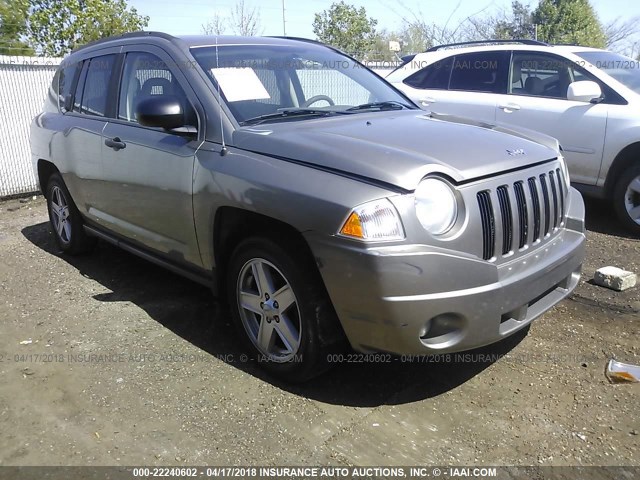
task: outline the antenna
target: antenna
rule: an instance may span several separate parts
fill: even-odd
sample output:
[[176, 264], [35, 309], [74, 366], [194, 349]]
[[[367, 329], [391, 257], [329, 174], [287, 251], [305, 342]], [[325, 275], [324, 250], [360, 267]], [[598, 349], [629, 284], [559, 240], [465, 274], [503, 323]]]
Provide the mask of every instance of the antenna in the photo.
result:
[[287, 37], [286, 36], [286, 26], [285, 7], [285, 0], [282, 0], [282, 14], [283, 32], [283, 36]]
[[[222, 148], [220, 152], [220, 156], [225, 156], [228, 152], [225, 141], [224, 130], [224, 126], [222, 116], [223, 113], [221, 96], [220, 83], [219, 79], [216, 79], [217, 87], [217, 94], [219, 105], [219, 111], [220, 123], [222, 142]], [[218, 34], [215, 37], [216, 69], [219, 69], [219, 59], [218, 38]]]

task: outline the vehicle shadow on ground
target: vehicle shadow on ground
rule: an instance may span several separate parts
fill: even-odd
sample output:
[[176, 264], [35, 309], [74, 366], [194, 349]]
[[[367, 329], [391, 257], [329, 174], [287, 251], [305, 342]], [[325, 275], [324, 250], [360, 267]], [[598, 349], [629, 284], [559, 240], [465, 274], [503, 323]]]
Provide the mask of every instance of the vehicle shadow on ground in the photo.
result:
[[[526, 329], [496, 344], [466, 353], [471, 354], [460, 361], [447, 360], [444, 356], [432, 358], [428, 361], [404, 361], [399, 357], [387, 362], [373, 362], [361, 363], [344, 361], [321, 376], [305, 384], [291, 385], [272, 378], [261, 370], [254, 362], [240, 362], [242, 352], [230, 323], [230, 317], [207, 288], [165, 270], [105, 242], [99, 242], [96, 250], [87, 255], [75, 257], [63, 254], [56, 245], [48, 223], [41, 223], [23, 229], [21, 234], [38, 248], [69, 263], [82, 275], [98, 282], [111, 292], [93, 295], [94, 299], [105, 302], [131, 302], [146, 312], [151, 318], [203, 351], [247, 373], [297, 395], [327, 403], [348, 406], [371, 407], [387, 404], [409, 403], [440, 395], [458, 387], [484, 370], [515, 347], [526, 335]], [[345, 352], [345, 359], [350, 361], [349, 352]]]
[[629, 239], [639, 239], [639, 237], [631, 233], [622, 226], [609, 201], [599, 199], [584, 197], [586, 212], [586, 230]]

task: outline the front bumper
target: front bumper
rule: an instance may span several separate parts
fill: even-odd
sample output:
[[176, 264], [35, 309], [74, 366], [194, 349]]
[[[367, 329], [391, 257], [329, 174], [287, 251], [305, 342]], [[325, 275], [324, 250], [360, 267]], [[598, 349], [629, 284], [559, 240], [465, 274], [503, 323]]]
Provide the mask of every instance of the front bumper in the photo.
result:
[[585, 246], [584, 223], [584, 204], [579, 193], [572, 189], [569, 198], [566, 223], [551, 241], [510, 262], [497, 265], [472, 255], [426, 245], [401, 245], [370, 247], [337, 237], [324, 237], [308, 234], [307, 239], [316, 258], [330, 297], [347, 336], [354, 349], [364, 352], [381, 351], [404, 355], [417, 355], [463, 351], [493, 343], [520, 330], [571, 293], [579, 281]]

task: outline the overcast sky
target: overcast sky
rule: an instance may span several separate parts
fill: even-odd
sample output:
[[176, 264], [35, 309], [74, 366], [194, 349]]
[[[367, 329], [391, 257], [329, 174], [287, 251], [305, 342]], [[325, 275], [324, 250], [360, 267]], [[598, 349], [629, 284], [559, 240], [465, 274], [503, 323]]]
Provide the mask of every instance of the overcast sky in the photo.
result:
[[[497, 12], [505, 8], [510, 8], [511, 0], [459, 0], [455, 1], [437, 0], [346, 0], [346, 3], [365, 7], [370, 17], [377, 19], [379, 28], [396, 29], [401, 25], [403, 16], [411, 16], [411, 12], [421, 12], [424, 19], [443, 25], [448, 21], [450, 25], [455, 25], [468, 16], [481, 12]], [[137, 8], [139, 12], [150, 17], [149, 29], [177, 35], [202, 33], [202, 25], [217, 12], [224, 16], [228, 15], [236, 0], [193, 0], [181, 5], [174, 0], [129, 0], [129, 4]], [[314, 38], [312, 27], [314, 14], [330, 7], [334, 0], [285, 0], [286, 35]], [[245, 0], [245, 5], [259, 7], [264, 35], [283, 35], [282, 9], [283, 0]], [[640, 0], [590, 0], [602, 22], [609, 22], [623, 15], [628, 18], [640, 15]], [[537, 1], [533, 1], [529, 4], [537, 5]]]

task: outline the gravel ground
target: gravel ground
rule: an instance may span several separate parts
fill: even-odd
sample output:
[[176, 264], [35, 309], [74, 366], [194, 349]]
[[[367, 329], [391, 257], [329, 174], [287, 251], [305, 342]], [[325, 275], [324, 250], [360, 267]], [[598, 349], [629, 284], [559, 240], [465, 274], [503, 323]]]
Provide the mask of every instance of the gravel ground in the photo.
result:
[[41, 198], [0, 202], [0, 465], [169, 465], [182, 464], [239, 465], [640, 465], [639, 384], [611, 385], [603, 373], [610, 357], [640, 365], [640, 286], [620, 294], [588, 283], [596, 268], [612, 264], [640, 273], [640, 242], [616, 228], [605, 205], [595, 202], [588, 203], [588, 253], [582, 281], [573, 296], [546, 314], [528, 330], [493, 346], [476, 351], [465, 361], [442, 363], [343, 364], [306, 386], [282, 385], [263, 375], [251, 362], [243, 362], [233, 332], [208, 290], [103, 243], [89, 256], [69, 258], [57, 250], [47, 222], [45, 202]]

